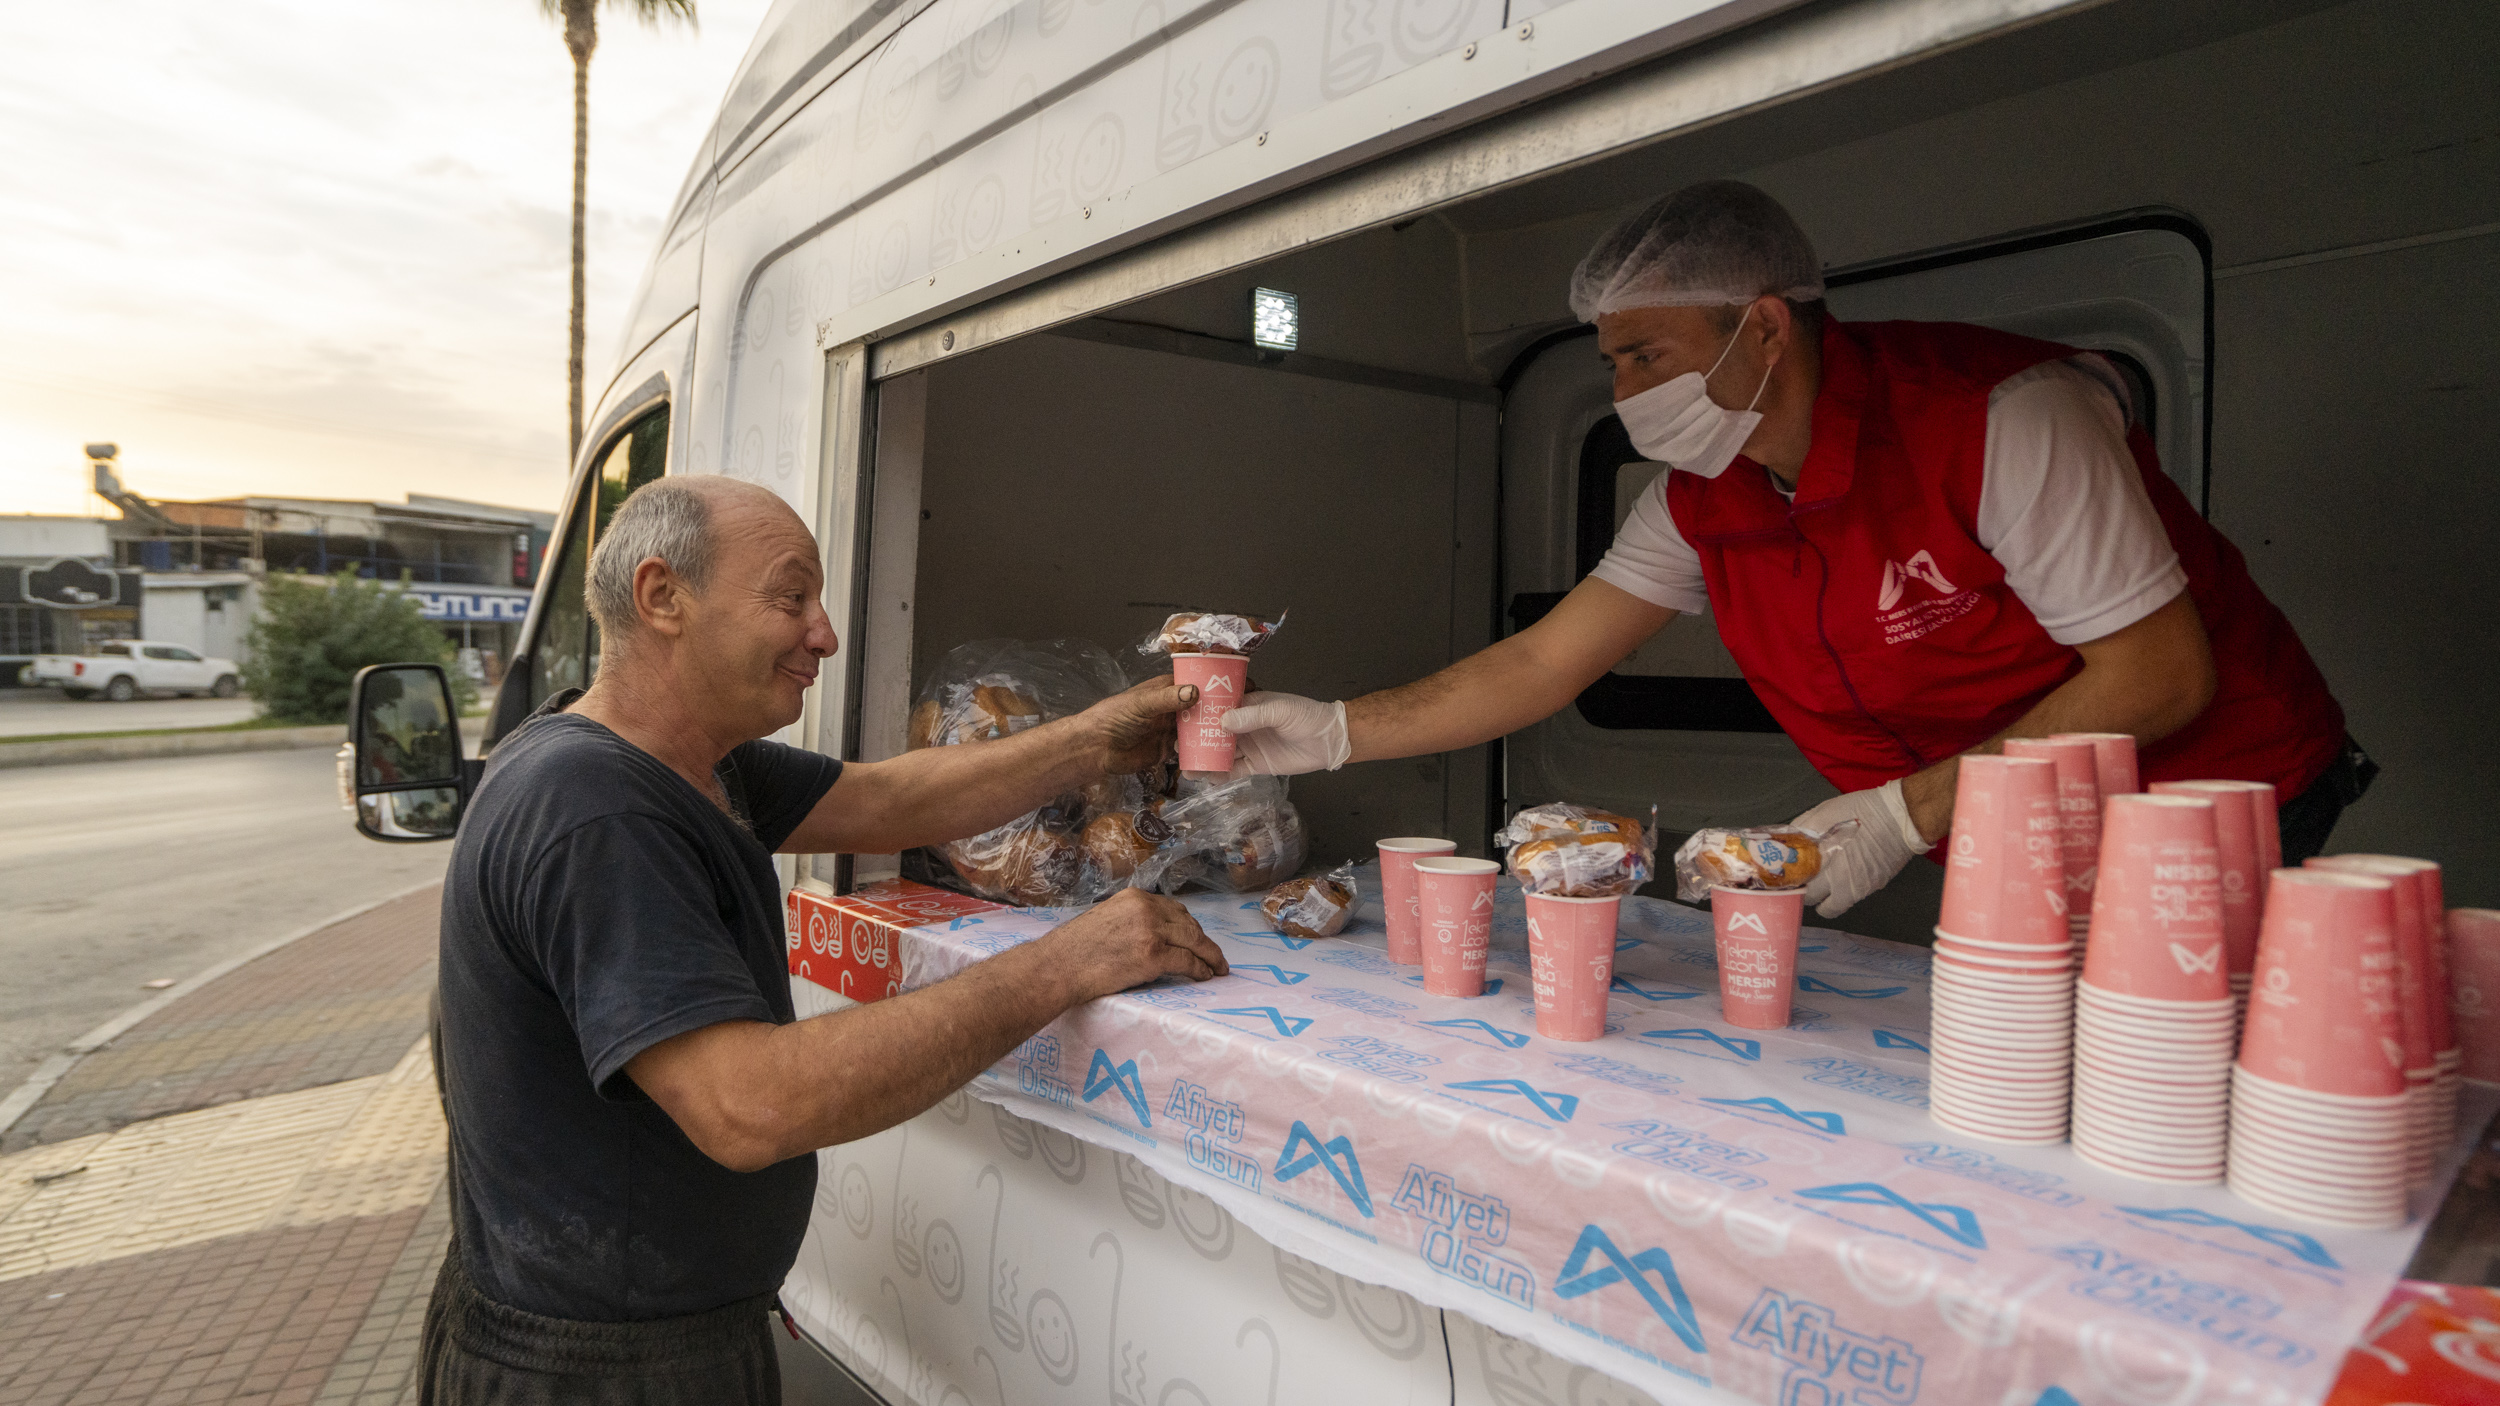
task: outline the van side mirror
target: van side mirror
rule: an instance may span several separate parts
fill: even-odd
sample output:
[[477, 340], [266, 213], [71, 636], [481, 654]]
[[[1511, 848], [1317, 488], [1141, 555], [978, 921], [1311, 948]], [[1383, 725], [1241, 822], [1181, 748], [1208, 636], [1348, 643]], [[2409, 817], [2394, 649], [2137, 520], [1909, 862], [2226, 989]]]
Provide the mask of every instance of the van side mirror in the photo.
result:
[[453, 838], [483, 765], [464, 761], [453, 692], [442, 666], [433, 664], [387, 664], [362, 668], [351, 684], [349, 743], [352, 753], [352, 784], [357, 829], [367, 837], [387, 841], [427, 841]]

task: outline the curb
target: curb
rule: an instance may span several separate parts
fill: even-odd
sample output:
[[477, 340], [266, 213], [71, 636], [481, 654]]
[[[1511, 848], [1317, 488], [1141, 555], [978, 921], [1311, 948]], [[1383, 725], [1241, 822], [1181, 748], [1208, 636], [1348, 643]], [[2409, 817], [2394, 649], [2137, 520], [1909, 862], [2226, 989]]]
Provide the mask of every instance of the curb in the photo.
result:
[[[97, 762], [313, 748], [337, 748], [346, 742], [346, 727], [341, 724], [237, 731], [178, 732], [125, 737], [105, 736], [42, 742], [10, 742], [0, 738], [0, 769]], [[485, 717], [470, 717], [460, 720], [464, 745], [474, 750], [482, 738]]]
[[214, 964], [162, 992], [146, 998], [75, 1039], [42, 1062], [18, 1087], [0, 1099], [0, 1133], [4, 1133], [83, 1057], [98, 1050], [170, 1003], [261, 957], [318, 932], [442, 883], [436, 879], [422, 882], [320, 920]]
[[174, 733], [126, 737], [99, 737], [40, 742], [0, 743], [0, 769], [106, 761], [339, 746], [345, 742], [345, 725], [320, 725], [295, 728], [275, 728], [228, 732]]

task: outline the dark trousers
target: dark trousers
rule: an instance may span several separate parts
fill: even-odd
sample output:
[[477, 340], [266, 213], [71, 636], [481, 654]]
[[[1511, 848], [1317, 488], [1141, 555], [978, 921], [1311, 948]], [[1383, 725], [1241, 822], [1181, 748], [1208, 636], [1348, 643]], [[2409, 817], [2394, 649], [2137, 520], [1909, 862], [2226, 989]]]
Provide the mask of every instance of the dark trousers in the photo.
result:
[[455, 1241], [439, 1271], [422, 1330], [422, 1406], [779, 1406], [782, 1385], [769, 1320], [775, 1297], [770, 1293], [695, 1315], [671, 1319], [611, 1323], [557, 1319], [514, 1309], [483, 1296], [465, 1274]]
[[2361, 798], [2379, 773], [2380, 767], [2347, 735], [2342, 752], [2323, 774], [2298, 796], [2277, 805], [2284, 865], [2297, 868], [2307, 859], [2322, 854], [2343, 810]]

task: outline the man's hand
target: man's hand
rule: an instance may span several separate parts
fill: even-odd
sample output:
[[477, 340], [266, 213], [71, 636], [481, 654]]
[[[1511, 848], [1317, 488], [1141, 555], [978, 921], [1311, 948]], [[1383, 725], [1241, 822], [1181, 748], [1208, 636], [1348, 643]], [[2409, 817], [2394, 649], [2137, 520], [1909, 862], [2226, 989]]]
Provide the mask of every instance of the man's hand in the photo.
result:
[[1106, 776], [1139, 772], [1157, 765], [1173, 750], [1176, 734], [1175, 713], [1194, 704], [1198, 691], [1192, 686], [1175, 687], [1169, 674], [1140, 684], [1091, 706], [1080, 716], [1098, 735], [1102, 751], [1101, 770]]
[[1225, 956], [1178, 899], [1126, 888], [1056, 929], [1043, 939], [1050, 952], [1050, 965], [1068, 982], [1070, 1003], [1078, 1003], [1143, 985], [1170, 974], [1201, 981], [1230, 973]]
[[1858, 822], [1835, 853], [1827, 852], [1821, 869], [1807, 885], [1804, 896], [1822, 918], [1836, 918], [1892, 880], [1910, 860], [1930, 846], [1913, 821], [1903, 797], [1903, 783], [1897, 779], [1882, 786], [1841, 795], [1810, 809], [1790, 823], [1796, 827], [1821, 834], [1850, 819]]
[[1344, 702], [1325, 703], [1284, 693], [1252, 692], [1220, 719], [1220, 725], [1236, 735], [1238, 757], [1232, 775], [1297, 775], [1341, 767], [1351, 753]]

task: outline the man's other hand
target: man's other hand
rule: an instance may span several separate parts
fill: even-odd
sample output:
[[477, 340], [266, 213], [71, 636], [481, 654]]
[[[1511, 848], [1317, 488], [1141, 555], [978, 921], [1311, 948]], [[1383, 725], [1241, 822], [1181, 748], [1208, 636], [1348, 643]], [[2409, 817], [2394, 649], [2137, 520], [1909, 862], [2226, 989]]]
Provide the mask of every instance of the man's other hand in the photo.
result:
[[1131, 989], [1170, 974], [1202, 981], [1230, 973], [1224, 954], [1177, 899], [1127, 888], [1049, 933], [1050, 959], [1069, 983], [1072, 1004]]
[[1258, 774], [1288, 776], [1339, 768], [1348, 759], [1351, 749], [1344, 703], [1325, 703], [1284, 693], [1251, 692], [1220, 720], [1220, 725], [1237, 736], [1237, 754], [1234, 776]]
[[1141, 772], [1157, 765], [1174, 749], [1176, 734], [1175, 713], [1197, 701], [1195, 687], [1176, 687], [1168, 674], [1130, 688], [1090, 707], [1082, 716], [1092, 725], [1103, 749], [1102, 771], [1110, 775]]

